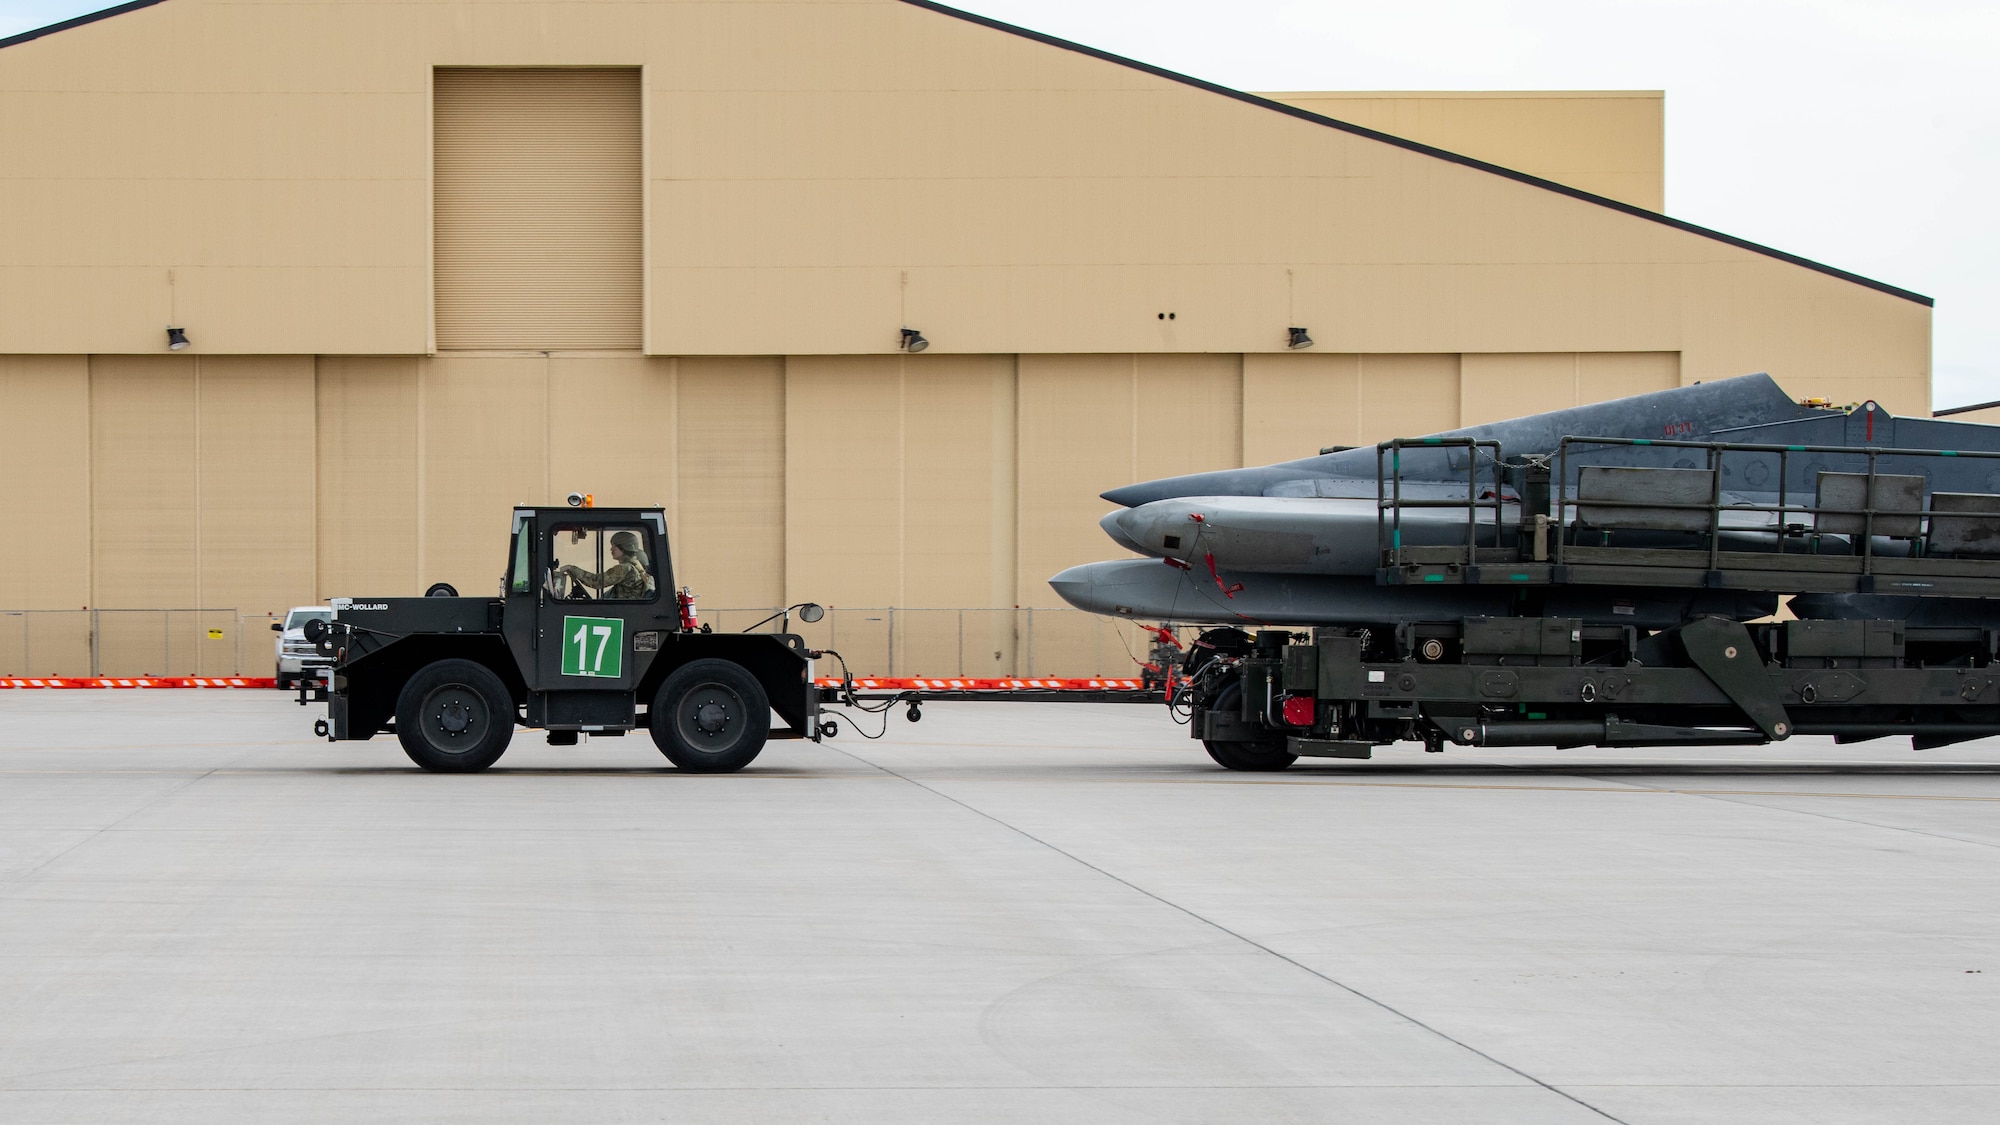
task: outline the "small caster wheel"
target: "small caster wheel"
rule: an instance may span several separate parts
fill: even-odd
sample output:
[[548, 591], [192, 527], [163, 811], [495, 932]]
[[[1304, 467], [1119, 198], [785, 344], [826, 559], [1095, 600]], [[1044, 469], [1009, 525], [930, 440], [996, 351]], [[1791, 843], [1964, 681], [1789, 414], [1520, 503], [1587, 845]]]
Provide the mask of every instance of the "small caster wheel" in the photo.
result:
[[315, 721], [313, 728], [314, 732], [317, 737], [330, 739], [330, 728], [326, 719], [322, 718]]
[[826, 719], [819, 725], [818, 732], [822, 738], [833, 738], [839, 735], [839, 726], [836, 720]]
[[920, 722], [922, 718], [922, 712], [919, 703], [912, 701], [908, 706], [906, 715], [907, 721], [913, 723]]

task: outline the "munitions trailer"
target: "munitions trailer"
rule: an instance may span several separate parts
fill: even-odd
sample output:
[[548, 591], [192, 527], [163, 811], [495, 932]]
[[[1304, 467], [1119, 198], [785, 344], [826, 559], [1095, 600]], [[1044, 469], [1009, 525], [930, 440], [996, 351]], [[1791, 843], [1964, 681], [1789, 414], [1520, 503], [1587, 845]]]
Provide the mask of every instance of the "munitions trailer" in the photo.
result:
[[[2000, 733], [2000, 495], [1932, 489], [1933, 480], [2000, 480], [2000, 453], [1569, 437], [1551, 455], [1509, 460], [1493, 442], [1446, 437], [1382, 443], [1378, 487], [1378, 587], [1403, 587], [1402, 616], [1308, 630], [1213, 628], [1189, 648], [1179, 706], [1215, 761], [1234, 770], [1282, 770], [1301, 756], [1368, 758], [1375, 746], [1408, 740], [1426, 747], [1622, 747], [1769, 743], [1808, 733], [1848, 742], [1903, 735], [1919, 750]], [[1403, 446], [1454, 446], [1468, 486], [1460, 499], [1405, 496], [1396, 475]], [[1467, 532], [1459, 545], [1406, 545], [1398, 530], [1407, 511], [1457, 507]], [[1506, 615], [1453, 616], [1454, 590], [1503, 587]], [[1764, 481], [1758, 492], [1733, 492], [1724, 481]]]

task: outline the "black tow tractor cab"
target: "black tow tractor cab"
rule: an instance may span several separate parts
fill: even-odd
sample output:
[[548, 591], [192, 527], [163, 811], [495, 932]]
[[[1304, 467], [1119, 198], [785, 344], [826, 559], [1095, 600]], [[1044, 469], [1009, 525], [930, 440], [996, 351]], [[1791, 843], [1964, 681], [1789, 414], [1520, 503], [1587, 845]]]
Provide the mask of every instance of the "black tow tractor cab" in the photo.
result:
[[[658, 508], [517, 507], [500, 597], [461, 597], [440, 583], [429, 597], [333, 598], [334, 620], [314, 623], [308, 637], [333, 661], [325, 694], [329, 715], [315, 728], [331, 740], [362, 740], [393, 731], [411, 759], [427, 770], [462, 772], [484, 769], [502, 756], [517, 726], [546, 730], [551, 745], [574, 745], [582, 732], [610, 737], [644, 726], [664, 755], [683, 770], [729, 773], [750, 763], [771, 737], [819, 740], [819, 695], [811, 681], [812, 653], [798, 636], [786, 633], [724, 634], [697, 628], [676, 591], [664, 512]], [[773, 711], [784, 726], [772, 732]]]

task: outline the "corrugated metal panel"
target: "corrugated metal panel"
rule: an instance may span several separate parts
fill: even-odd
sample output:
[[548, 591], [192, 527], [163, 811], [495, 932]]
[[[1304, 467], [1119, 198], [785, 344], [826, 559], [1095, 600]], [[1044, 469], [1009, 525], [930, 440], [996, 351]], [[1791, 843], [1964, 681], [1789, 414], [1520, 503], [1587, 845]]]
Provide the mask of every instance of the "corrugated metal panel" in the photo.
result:
[[641, 149], [639, 72], [635, 69], [529, 69], [439, 68], [435, 73], [435, 226], [437, 343], [438, 349], [638, 349], [641, 345]]

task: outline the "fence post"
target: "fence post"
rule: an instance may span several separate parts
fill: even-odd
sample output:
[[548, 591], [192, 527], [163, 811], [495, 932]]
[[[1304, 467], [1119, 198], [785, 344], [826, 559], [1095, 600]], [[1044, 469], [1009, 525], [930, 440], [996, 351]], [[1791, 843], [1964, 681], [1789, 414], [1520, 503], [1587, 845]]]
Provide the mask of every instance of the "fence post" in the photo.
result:
[[958, 666], [957, 673], [960, 677], [966, 675], [964, 640], [964, 609], [957, 610], [958, 630], [957, 646], [958, 658]]
[[1033, 607], [1028, 607], [1026, 611], [1027, 615], [1027, 626], [1026, 630], [1027, 640], [1026, 649], [1027, 653], [1026, 670], [1023, 674], [1029, 676], [1035, 675], [1034, 654], [1034, 617], [1035, 611]]
[[101, 675], [100, 630], [99, 610], [94, 608], [89, 611], [89, 638], [91, 675], [95, 677]]
[[894, 605], [887, 608], [887, 651], [888, 675], [892, 677], [896, 675], [895, 646], [895, 636], [896, 626]]

